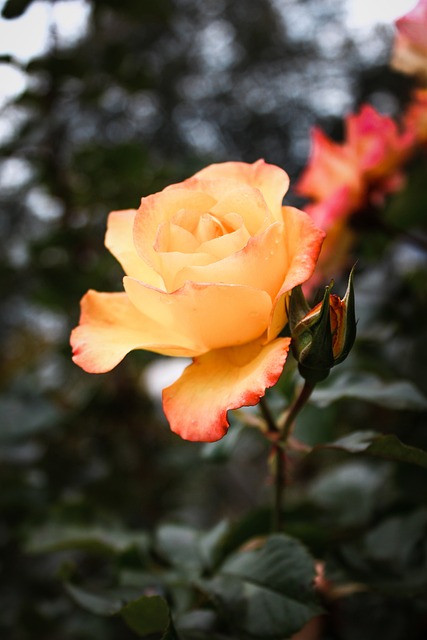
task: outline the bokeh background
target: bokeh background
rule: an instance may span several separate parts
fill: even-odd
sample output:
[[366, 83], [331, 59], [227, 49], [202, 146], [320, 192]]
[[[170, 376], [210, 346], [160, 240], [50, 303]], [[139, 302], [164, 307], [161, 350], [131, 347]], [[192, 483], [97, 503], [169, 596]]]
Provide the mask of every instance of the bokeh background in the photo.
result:
[[[254, 161], [261, 157], [284, 168], [295, 181], [308, 159], [311, 127], [316, 123], [337, 140], [343, 133], [343, 116], [366, 101], [389, 115], [397, 115], [409, 97], [413, 82], [389, 68], [394, 25], [385, 3], [332, 0], [122, 0], [43, 2], [9, 0], [3, 3], [0, 25], [2, 104], [0, 114], [0, 379], [2, 390], [0, 401], [0, 637], [12, 640], [114, 640], [134, 637], [121, 620], [98, 618], [78, 608], [63, 588], [62, 579], [86, 580], [98, 586], [112, 583], [132, 552], [110, 532], [151, 531], [166, 520], [210, 528], [223, 517], [232, 519], [266, 507], [270, 493], [267, 446], [255, 430], [233, 427], [225, 440], [217, 445], [186, 444], [170, 433], [160, 407], [160, 390], [170, 371], [154, 354], [134, 352], [110, 374], [90, 377], [70, 362], [69, 332], [78, 323], [79, 301], [88, 288], [114, 292], [121, 288], [121, 269], [102, 245], [108, 211], [137, 207], [141, 197], [182, 179], [210, 163], [228, 160]], [[375, 236], [360, 259], [360, 361], [370, 373], [404, 377], [426, 392], [425, 365], [425, 253], [400, 243], [388, 248]], [[309, 490], [322, 518], [308, 517], [304, 500], [294, 508], [294, 529], [320, 556], [338, 532], [373, 530], [385, 514], [419, 513], [427, 497], [424, 471], [358, 461], [337, 467]], [[335, 628], [325, 633], [324, 638], [420, 638], [425, 620], [423, 607], [392, 592], [356, 595], [342, 606]], [[334, 404], [321, 411], [311, 405], [299, 427], [308, 440], [325, 440], [358, 426], [403, 433], [407, 442], [424, 443], [420, 413], [400, 412], [397, 419], [387, 408], [387, 397], [382, 406]], [[414, 544], [396, 560], [401, 534], [384, 533], [390, 547], [375, 561], [398, 582], [407, 565], [424, 557], [425, 510], [416, 522], [398, 521]], [[88, 531], [79, 549], [49, 552], [67, 531]], [[311, 462], [301, 473], [301, 487], [311, 483], [316, 465]], [[348, 562], [366, 577], [366, 565]], [[271, 398], [280, 408], [283, 397], [278, 393]], [[286, 202], [304, 204], [291, 193]], [[27, 52], [14, 46], [26, 40]], [[327, 526], [322, 508], [331, 516]], [[417, 619], [415, 632], [408, 621]]]

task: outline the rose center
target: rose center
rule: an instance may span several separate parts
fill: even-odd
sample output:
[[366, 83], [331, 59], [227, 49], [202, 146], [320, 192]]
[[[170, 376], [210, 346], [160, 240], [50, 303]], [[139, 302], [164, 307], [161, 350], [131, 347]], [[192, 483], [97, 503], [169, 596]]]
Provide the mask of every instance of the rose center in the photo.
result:
[[220, 217], [210, 212], [201, 213], [189, 210], [179, 210], [169, 222], [165, 222], [160, 225], [158, 229], [155, 244], [156, 251], [161, 252], [173, 252], [194, 253], [202, 246], [209, 242], [223, 237], [233, 233], [242, 225], [241, 216], [230, 214], [224, 217]]

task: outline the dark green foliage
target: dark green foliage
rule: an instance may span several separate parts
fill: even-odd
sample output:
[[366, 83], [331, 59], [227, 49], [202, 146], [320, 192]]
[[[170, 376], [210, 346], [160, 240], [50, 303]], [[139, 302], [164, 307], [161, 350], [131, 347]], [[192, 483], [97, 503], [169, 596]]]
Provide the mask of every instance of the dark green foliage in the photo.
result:
[[[407, 100], [411, 83], [374, 59], [370, 65], [343, 25], [343, 4], [338, 0], [289, 2], [283, 17], [271, 1], [163, 0], [90, 1], [89, 27], [79, 41], [65, 46], [53, 39], [49, 54], [23, 64], [6, 55], [0, 61], [24, 72], [29, 84], [1, 113], [9, 128], [0, 145], [6, 180], [0, 188], [0, 379], [2, 387], [0, 402], [0, 637], [9, 640], [127, 640], [138, 636], [156, 640], [234, 640], [286, 637], [322, 610], [321, 640], [424, 640], [427, 632], [426, 400], [427, 394], [426, 283], [426, 158], [423, 152], [412, 162], [406, 187], [386, 202], [383, 229], [366, 227], [352, 258], [358, 258], [355, 282], [358, 340], [352, 353], [313, 394], [311, 403], [299, 418], [295, 435], [313, 450], [290, 452], [283, 534], [271, 537], [269, 445], [257, 429], [241, 426], [236, 413], [228, 437], [216, 444], [185, 443], [170, 433], [157, 399], [148, 394], [142, 374], [155, 355], [135, 352], [107, 376], [89, 376], [70, 362], [69, 333], [78, 320], [79, 299], [89, 289], [120, 291], [122, 270], [102, 245], [108, 211], [137, 207], [141, 197], [187, 177], [212, 161], [265, 159], [283, 166], [294, 179], [306, 161], [310, 126], [321, 123], [330, 133], [339, 132], [343, 108], [366, 99], [398, 106]], [[291, 357], [285, 376], [270, 394], [271, 404], [280, 413], [297, 385]], [[2, 17], [20, 19], [32, 1], [7, 0]], [[313, 593], [312, 580], [320, 562], [330, 585]], [[328, 32], [344, 35], [339, 54], [327, 50]]]

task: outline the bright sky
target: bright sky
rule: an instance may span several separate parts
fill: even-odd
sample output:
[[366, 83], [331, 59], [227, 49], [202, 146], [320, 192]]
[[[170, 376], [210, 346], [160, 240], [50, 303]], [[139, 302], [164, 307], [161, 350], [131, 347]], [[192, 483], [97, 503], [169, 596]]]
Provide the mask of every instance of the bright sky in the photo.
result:
[[[65, 44], [75, 41], [78, 37], [84, 34], [90, 12], [90, 6], [83, 0], [57, 1], [53, 4], [46, 2], [34, 2], [21, 18], [10, 20], [0, 19], [0, 55], [10, 54], [20, 62], [24, 63], [48, 50], [50, 38], [49, 29], [54, 24], [60, 43]], [[25, 75], [17, 68], [8, 64], [0, 63], [0, 107], [10, 98], [20, 93], [25, 87], [26, 80]], [[2, 9], [6, 0], [0, 0], [0, 10]]]
[[409, 11], [417, 4], [417, 0], [347, 0], [347, 10], [348, 14], [347, 21], [348, 28], [369, 28], [379, 23], [391, 24], [397, 18], [405, 14]]
[[[11, 54], [22, 63], [48, 50], [50, 25], [54, 24], [61, 43], [72, 42], [84, 33], [90, 13], [90, 5], [84, 0], [60, 0], [54, 3], [39, 1], [32, 4], [22, 17], [14, 20], [7, 20], [0, 18], [0, 54]], [[350, 29], [369, 29], [379, 23], [392, 23], [394, 19], [406, 13], [416, 4], [416, 0], [347, 0], [347, 24]], [[15, 67], [0, 63], [0, 107], [10, 98], [20, 93], [25, 87], [25, 75]], [[0, 0], [0, 10], [6, 1]]]

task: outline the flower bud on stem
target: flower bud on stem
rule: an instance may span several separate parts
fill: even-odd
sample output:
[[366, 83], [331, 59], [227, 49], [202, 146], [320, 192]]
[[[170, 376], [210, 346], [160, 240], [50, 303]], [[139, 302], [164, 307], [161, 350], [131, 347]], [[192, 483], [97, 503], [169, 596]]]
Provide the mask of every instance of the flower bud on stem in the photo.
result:
[[260, 406], [267, 426], [269, 438], [273, 443], [273, 451], [275, 455], [275, 491], [272, 530], [276, 532], [280, 531], [282, 524], [281, 520], [287, 460], [286, 445], [297, 416], [308, 400], [316, 384], [328, 376], [331, 368], [344, 360], [353, 346], [356, 334], [356, 326], [353, 279], [353, 269], [350, 274], [346, 293], [343, 299], [330, 293], [333, 286], [333, 281], [326, 287], [323, 301], [311, 310], [300, 287], [295, 287], [291, 294], [289, 310], [289, 323], [292, 340], [292, 348], [293, 354], [298, 363], [299, 372], [306, 381], [299, 394], [285, 415], [283, 423], [277, 423], [271, 413], [265, 398], [261, 399]]

